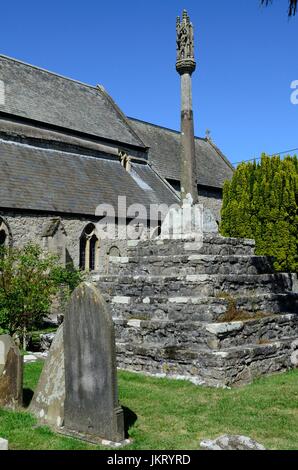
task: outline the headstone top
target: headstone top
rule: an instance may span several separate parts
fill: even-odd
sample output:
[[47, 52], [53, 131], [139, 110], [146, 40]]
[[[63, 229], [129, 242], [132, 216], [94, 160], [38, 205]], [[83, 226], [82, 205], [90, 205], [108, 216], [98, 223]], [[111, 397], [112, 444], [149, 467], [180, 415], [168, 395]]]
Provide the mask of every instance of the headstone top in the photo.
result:
[[7, 357], [8, 352], [11, 347], [15, 347], [15, 344], [11, 336], [7, 334], [3, 334], [5, 335], [0, 335], [0, 368], [2, 364], [3, 366], [4, 367]]
[[64, 419], [65, 382], [64, 373], [64, 360], [63, 337], [63, 323], [58, 329], [56, 333], [46, 360], [37, 386], [32, 400], [30, 404], [30, 410], [41, 422], [55, 427], [59, 427], [63, 425]]
[[22, 405], [23, 381], [23, 358], [20, 353], [19, 349], [9, 335], [0, 335], [0, 406], [5, 406], [11, 408], [15, 408]]

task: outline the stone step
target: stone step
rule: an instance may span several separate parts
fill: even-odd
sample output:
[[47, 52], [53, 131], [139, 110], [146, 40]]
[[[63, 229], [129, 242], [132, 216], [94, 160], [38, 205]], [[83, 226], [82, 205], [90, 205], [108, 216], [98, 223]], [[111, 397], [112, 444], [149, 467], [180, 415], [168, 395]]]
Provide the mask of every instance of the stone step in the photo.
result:
[[98, 288], [110, 295], [115, 296], [121, 294], [121, 296], [142, 297], [157, 295], [168, 296], [172, 297], [176, 295], [183, 296], [192, 296], [203, 297], [210, 296], [214, 297], [224, 292], [234, 295], [258, 294], [291, 292], [296, 281], [296, 274], [277, 273], [275, 274], [247, 275], [242, 275], [230, 274], [226, 275], [218, 274], [210, 275], [204, 274], [181, 276], [154, 276], [138, 275], [134, 276], [98, 275], [96, 279]]
[[292, 314], [285, 314], [277, 316], [269, 316], [252, 320], [217, 323], [206, 323], [189, 321], [181, 322], [178, 329], [176, 322], [155, 320], [147, 321], [137, 319], [125, 320], [114, 319], [117, 342], [129, 342], [140, 345], [149, 343], [165, 347], [188, 348], [193, 350], [206, 349], [217, 350], [228, 349], [232, 347], [245, 346], [252, 344], [266, 344], [270, 342], [280, 340], [285, 337], [293, 337], [293, 341], [298, 335], [298, 315]]
[[177, 274], [181, 275], [196, 274], [257, 274], [274, 273], [273, 263], [271, 258], [263, 256], [233, 255], [229, 256], [213, 255], [203, 255], [199, 254], [191, 255], [176, 255], [168, 256], [168, 255], [133, 257], [109, 257], [109, 274], [126, 275], [173, 275]]
[[175, 240], [171, 239], [167, 240], [162, 240], [158, 239], [145, 241], [143, 240], [129, 240], [127, 244], [129, 256], [173, 255], [182, 254], [230, 255], [253, 255], [254, 253], [255, 244], [254, 240], [247, 239], [227, 238], [212, 234], [204, 234], [203, 239], [201, 240]]
[[259, 312], [278, 314], [282, 312], [288, 312], [293, 313], [298, 312], [298, 293], [278, 294], [271, 294], [237, 297], [225, 296], [224, 298], [216, 297], [182, 297], [174, 296], [170, 297], [156, 296], [139, 297], [123, 296], [113, 296], [105, 295], [105, 299], [109, 303], [114, 318], [129, 319], [133, 318], [137, 319], [146, 320], [154, 319], [176, 321], [174, 322], [194, 321], [211, 322], [218, 321], [235, 307], [237, 311], [241, 310], [253, 317]]
[[174, 346], [161, 347], [156, 344], [134, 344], [130, 342], [125, 343], [117, 342], [116, 347], [118, 368], [127, 370], [136, 371], [155, 376], [165, 376], [169, 378], [189, 380], [196, 384], [203, 385], [221, 387], [239, 386], [249, 383], [254, 379], [260, 376], [284, 371], [294, 367], [293, 350], [298, 339], [291, 337], [266, 343], [252, 344], [245, 347], [238, 346], [219, 351], [213, 350], [203, 350], [197, 351], [189, 349], [180, 349]]
[[210, 323], [205, 325], [206, 331], [212, 335], [207, 340], [207, 345], [210, 349], [219, 350], [227, 350], [236, 347], [245, 347], [250, 345], [269, 344], [272, 342], [283, 340], [283, 338], [293, 338], [293, 342], [298, 336], [298, 315], [289, 313], [284, 314], [269, 316], [263, 318], [241, 321], [218, 323]]
[[143, 320], [157, 319], [162, 320], [168, 320], [178, 322], [183, 322], [190, 318], [193, 321], [203, 321], [210, 322], [226, 312], [228, 304], [226, 300], [216, 298], [174, 297], [167, 298], [158, 296], [149, 297], [109, 296], [105, 296], [106, 300], [110, 303], [110, 307], [114, 318], [128, 319], [135, 318]]

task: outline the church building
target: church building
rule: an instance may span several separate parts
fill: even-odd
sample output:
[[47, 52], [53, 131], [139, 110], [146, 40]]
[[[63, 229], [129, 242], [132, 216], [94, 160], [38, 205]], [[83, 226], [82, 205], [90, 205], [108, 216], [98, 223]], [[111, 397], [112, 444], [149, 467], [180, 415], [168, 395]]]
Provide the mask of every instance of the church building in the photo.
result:
[[[59, 254], [62, 261], [92, 271], [104, 269], [109, 255], [120, 256], [125, 255], [125, 243], [100, 240], [96, 227], [96, 207], [101, 204], [111, 204], [117, 210], [118, 196], [126, 196], [126, 205], [141, 204], [148, 208], [151, 204], [180, 204], [180, 132], [128, 117], [123, 113], [102, 86], [90, 86], [5, 56], [0, 56], [0, 244], [19, 246], [29, 242], [37, 243], [46, 249]], [[233, 166], [209, 138], [195, 138], [195, 151], [199, 201], [214, 214], [215, 219], [219, 222], [223, 183], [233, 175]], [[116, 214], [117, 224], [127, 224], [129, 220], [123, 220]]]
[[[255, 240], [224, 237], [218, 233], [223, 184], [233, 176], [233, 167], [209, 138], [195, 138], [192, 97], [192, 75], [196, 68], [193, 27], [186, 10], [176, 21], [176, 70], [180, 76], [181, 92], [181, 132], [127, 117], [118, 107], [102, 86], [90, 86], [0, 55], [0, 243], [15, 246], [33, 242], [58, 255], [64, 264], [71, 264], [91, 273], [88, 277], [103, 296], [114, 323], [117, 368], [158, 376], [189, 380], [198, 385], [227, 387], [243, 385], [262, 375], [285, 371], [297, 367], [298, 313], [297, 273], [276, 273], [272, 257], [255, 255]], [[137, 236], [127, 237], [129, 229]], [[103, 307], [98, 306], [98, 312], [103, 313]], [[160, 209], [153, 213], [152, 206]]]

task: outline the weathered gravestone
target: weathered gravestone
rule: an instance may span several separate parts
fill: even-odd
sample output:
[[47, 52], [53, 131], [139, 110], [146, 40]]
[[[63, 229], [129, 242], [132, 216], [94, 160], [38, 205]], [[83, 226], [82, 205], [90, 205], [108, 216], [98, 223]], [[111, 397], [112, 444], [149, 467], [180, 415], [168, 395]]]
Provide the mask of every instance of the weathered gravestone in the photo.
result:
[[124, 438], [124, 426], [123, 411], [118, 402], [117, 389], [114, 329], [111, 315], [104, 300], [97, 289], [86, 283], [82, 283], [73, 293], [68, 306], [64, 322], [59, 328], [52, 344], [37, 387], [29, 409], [42, 423], [61, 428], [60, 432], [96, 442], [103, 440], [124, 444], [129, 443]]
[[15, 344], [12, 338], [8, 335], [0, 335], [0, 406], [3, 406], [11, 408], [15, 408], [22, 405], [23, 391], [23, 358], [20, 353], [19, 349]]
[[65, 389], [64, 425], [66, 431], [70, 430], [84, 435], [97, 437], [116, 442], [124, 441], [124, 422], [123, 411], [118, 401], [116, 362], [114, 328], [112, 318], [105, 301], [97, 289], [90, 284], [82, 283], [73, 293], [65, 313], [63, 333], [64, 333]]
[[0, 451], [4, 450], [8, 450], [8, 440], [1, 438], [0, 439]]
[[204, 440], [200, 442], [201, 449], [208, 450], [266, 450], [264, 446], [256, 441], [247, 436], [239, 435], [223, 435], [213, 440]]
[[61, 325], [58, 330], [52, 343], [48, 356], [46, 360], [36, 389], [32, 400], [29, 409], [40, 421], [46, 424], [59, 427], [63, 425], [64, 415], [65, 384], [64, 373], [64, 360], [63, 337], [63, 326]]

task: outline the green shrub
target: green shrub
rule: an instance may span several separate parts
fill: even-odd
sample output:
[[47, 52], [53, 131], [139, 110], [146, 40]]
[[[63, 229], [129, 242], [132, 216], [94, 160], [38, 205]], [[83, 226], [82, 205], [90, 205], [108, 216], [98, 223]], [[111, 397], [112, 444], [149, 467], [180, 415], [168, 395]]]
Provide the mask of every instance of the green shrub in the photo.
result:
[[6, 331], [11, 335], [18, 333], [23, 339], [23, 348], [26, 349], [26, 340], [28, 332], [40, 324], [49, 312], [53, 298], [58, 296], [62, 301], [81, 281], [81, 273], [73, 268], [71, 270], [60, 265], [57, 257], [48, 253], [44, 253], [39, 246], [29, 244], [21, 248], [13, 248], [1, 247], [0, 252], [0, 327]]
[[220, 230], [222, 235], [233, 237], [255, 238], [256, 243], [256, 254], [273, 256], [275, 259], [274, 266], [277, 271], [298, 271], [298, 160], [296, 156], [292, 157], [288, 156], [282, 160], [279, 156], [269, 157], [263, 154], [260, 163], [243, 163], [238, 166], [231, 181], [225, 182], [223, 194], [223, 204], [221, 214], [222, 218]]

